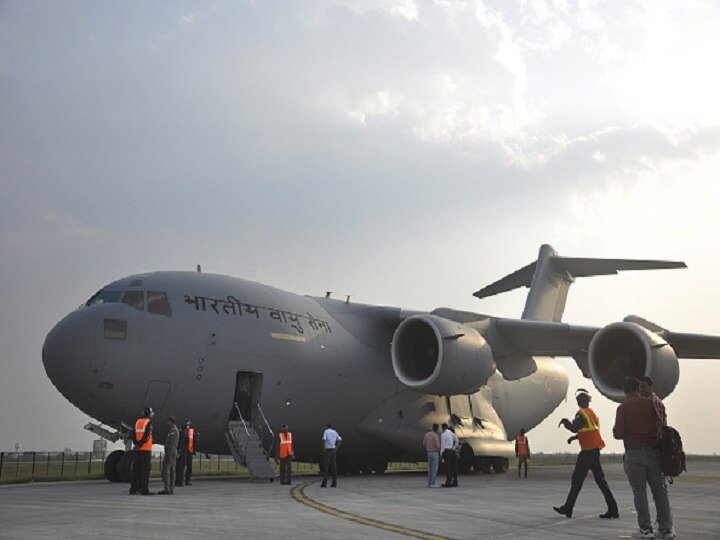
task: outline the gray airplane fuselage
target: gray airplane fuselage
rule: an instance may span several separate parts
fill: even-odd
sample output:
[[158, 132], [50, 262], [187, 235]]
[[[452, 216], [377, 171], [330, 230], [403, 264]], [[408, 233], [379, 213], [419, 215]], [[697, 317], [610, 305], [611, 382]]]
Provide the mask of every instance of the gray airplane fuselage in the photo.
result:
[[517, 380], [505, 381], [498, 371], [474, 394], [444, 397], [411, 390], [396, 378], [391, 359], [391, 343], [395, 329], [409, 314], [397, 308], [357, 304], [333, 299], [302, 296], [243, 279], [195, 272], [156, 272], [119, 279], [103, 288], [105, 301], [90, 302], [63, 318], [48, 335], [42, 352], [46, 371], [58, 390], [84, 413], [110, 426], [132, 425], [145, 405], [156, 409], [155, 443], [163, 443], [165, 417], [190, 418], [201, 434], [199, 448], [202, 452], [228, 454], [225, 433], [236, 395], [237, 372], [255, 373], [261, 383], [255, 396], [275, 433], [286, 422], [294, 433], [296, 459], [316, 461], [321, 453], [321, 432], [330, 421], [343, 437], [342, 455], [359, 463], [423, 459], [422, 435], [433, 422], [443, 423], [454, 417], [459, 437], [473, 448], [475, 455], [512, 456], [512, 442], [521, 427], [529, 430], [541, 422], [566, 398], [568, 380], [564, 369], [551, 358], [535, 357], [536, 372]]

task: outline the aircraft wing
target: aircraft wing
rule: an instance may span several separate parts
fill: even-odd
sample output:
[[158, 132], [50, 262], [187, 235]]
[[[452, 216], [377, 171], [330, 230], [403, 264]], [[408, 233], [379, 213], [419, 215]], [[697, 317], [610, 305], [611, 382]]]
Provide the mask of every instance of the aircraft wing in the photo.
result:
[[[488, 336], [492, 342], [492, 337], [500, 338], [495, 345], [500, 353], [506, 354], [521, 354], [556, 356], [574, 356], [587, 353], [590, 342], [597, 331], [602, 328], [559, 323], [502, 318], [494, 320], [495, 336]], [[670, 344], [679, 358], [720, 359], [720, 336], [673, 332], [634, 316], [624, 318], [624, 322], [638, 324], [648, 330], [657, 334]]]

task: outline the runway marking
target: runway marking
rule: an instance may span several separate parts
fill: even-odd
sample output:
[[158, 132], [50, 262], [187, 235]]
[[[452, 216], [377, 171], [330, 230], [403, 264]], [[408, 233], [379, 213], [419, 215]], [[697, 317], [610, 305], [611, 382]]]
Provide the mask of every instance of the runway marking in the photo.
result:
[[368, 526], [379, 529], [384, 530], [411, 537], [427, 540], [449, 540], [451, 538], [404, 527], [346, 512], [322, 503], [308, 497], [304, 492], [306, 487], [318, 481], [315, 480], [302, 483], [293, 487], [291, 494], [294, 500], [314, 509], [336, 517]]

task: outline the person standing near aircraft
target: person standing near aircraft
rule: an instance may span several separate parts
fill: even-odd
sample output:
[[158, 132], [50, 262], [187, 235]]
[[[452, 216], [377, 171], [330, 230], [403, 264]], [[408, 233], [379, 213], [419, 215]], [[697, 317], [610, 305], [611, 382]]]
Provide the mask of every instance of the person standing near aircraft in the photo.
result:
[[342, 437], [332, 428], [332, 424], [328, 423], [322, 437], [323, 443], [323, 463], [324, 477], [320, 487], [327, 487], [328, 473], [332, 474], [332, 482], [331, 487], [337, 487], [337, 458], [336, 453], [338, 448], [342, 442]]
[[185, 485], [191, 485], [192, 467], [193, 458], [198, 437], [198, 433], [192, 426], [190, 419], [186, 419], [182, 431], [180, 432], [178, 457], [176, 475], [176, 486], [183, 486], [183, 480]]
[[288, 425], [284, 423], [279, 434], [278, 455], [280, 466], [280, 484], [290, 485], [292, 480], [292, 463], [294, 456], [292, 438], [292, 434], [289, 430]]
[[433, 488], [438, 487], [436, 483], [436, 479], [439, 466], [440, 452], [441, 445], [440, 436], [438, 435], [439, 425], [434, 423], [431, 430], [424, 434], [423, 445], [427, 453], [428, 467], [428, 487]]
[[600, 450], [606, 446], [600, 434], [599, 419], [589, 405], [591, 398], [585, 389], [580, 389], [576, 394], [576, 401], [580, 408], [572, 422], [564, 417], [559, 424], [577, 435], [568, 438], [568, 444], [577, 439], [580, 444], [581, 450], [576, 461], [571, 483], [571, 488], [565, 503], [559, 507], [552, 507], [556, 512], [569, 518], [572, 517], [573, 508], [588, 472], [592, 471], [594, 479], [604, 496], [607, 506], [607, 511], [598, 517], [603, 518], [619, 518], [619, 513], [617, 503], [606, 481], [600, 460]]
[[663, 402], [654, 392], [653, 386], [654, 384], [652, 378], [648, 376], [642, 376], [637, 378], [639, 385], [639, 392], [641, 396], [650, 399], [658, 419], [659, 419], [659, 431], [662, 432], [662, 427], [667, 426], [667, 416], [665, 407]]
[[178, 451], [179, 435], [179, 431], [176, 424], [176, 419], [171, 415], [167, 420], [168, 434], [164, 446], [164, 450], [165, 454], [163, 459], [162, 468], [162, 477], [164, 489], [157, 494], [164, 495], [173, 494], [175, 479], [175, 470]]
[[[613, 434], [616, 439], [622, 439], [625, 446], [624, 469], [633, 493], [639, 531], [633, 534], [633, 538], [675, 538], [669, 499], [660, 465], [660, 436], [663, 420], [654, 409], [654, 403], [640, 394], [638, 378], [626, 377], [623, 381], [623, 389], [627, 398], [617, 409]], [[647, 485], [649, 485], [655, 503], [659, 532], [655, 534], [651, 522], [647, 494]]]
[[524, 464], [524, 477], [527, 478], [527, 468], [530, 455], [529, 445], [529, 441], [525, 433], [525, 428], [520, 428], [520, 434], [516, 437], [515, 444], [515, 453], [518, 460], [518, 477], [521, 477], [521, 468]]
[[148, 407], [144, 409], [142, 417], [135, 422], [133, 439], [135, 447], [134, 451], [132, 477], [131, 485], [129, 494], [153, 495], [154, 493], [149, 491], [149, 478], [150, 472], [153, 440], [152, 435], [152, 419], [154, 415], [152, 408]]
[[442, 487], [458, 487], [457, 476], [457, 449], [459, 446], [459, 440], [453, 431], [449, 428], [447, 423], [442, 423], [441, 448], [441, 454], [445, 465], [446, 475], [446, 480]]

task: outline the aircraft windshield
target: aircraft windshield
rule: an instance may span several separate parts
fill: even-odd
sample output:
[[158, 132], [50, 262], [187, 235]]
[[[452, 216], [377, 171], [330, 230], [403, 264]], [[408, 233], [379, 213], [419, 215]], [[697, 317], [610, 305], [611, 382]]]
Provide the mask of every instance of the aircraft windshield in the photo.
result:
[[120, 301], [121, 291], [108, 290], [102, 289], [94, 295], [87, 301], [86, 306], [90, 306], [102, 304], [107, 303], [116, 303]]

